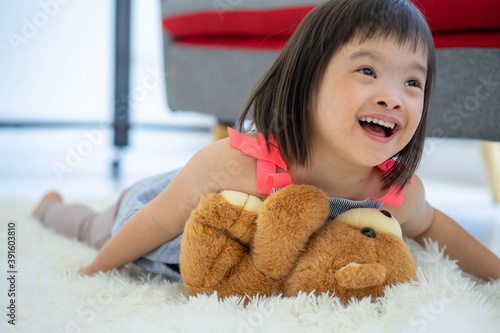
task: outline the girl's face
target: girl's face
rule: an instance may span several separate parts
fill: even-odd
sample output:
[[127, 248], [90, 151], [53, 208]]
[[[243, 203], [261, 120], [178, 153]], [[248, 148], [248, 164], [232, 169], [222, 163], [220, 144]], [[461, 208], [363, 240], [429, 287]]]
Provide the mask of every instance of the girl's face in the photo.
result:
[[311, 106], [311, 141], [314, 154], [331, 154], [336, 158], [342, 158], [348, 162], [361, 166], [375, 166], [392, 157], [407, 145], [414, 134], [422, 116], [426, 75], [427, 54], [422, 46], [414, 50], [412, 43], [400, 45], [391, 38], [375, 37], [361, 43], [355, 38], [334, 55], [327, 66], [319, 85], [315, 102]]

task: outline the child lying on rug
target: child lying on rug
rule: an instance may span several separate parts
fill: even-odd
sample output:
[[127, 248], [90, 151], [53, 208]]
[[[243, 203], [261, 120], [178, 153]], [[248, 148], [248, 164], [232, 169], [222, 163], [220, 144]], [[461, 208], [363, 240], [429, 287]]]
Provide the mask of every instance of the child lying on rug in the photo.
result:
[[314, 185], [326, 192], [332, 205], [329, 219], [353, 207], [373, 207], [390, 211], [401, 224], [404, 234], [422, 243], [427, 236], [446, 248], [446, 254], [455, 259], [463, 270], [483, 279], [500, 279], [500, 260], [446, 215], [433, 208], [425, 201], [423, 184], [413, 174], [420, 160], [424, 141], [426, 116], [435, 69], [434, 45], [430, 31], [422, 15], [409, 1], [393, 0], [330, 0], [316, 7], [301, 23], [278, 58], [252, 92], [240, 119], [240, 132], [245, 117], [251, 114], [256, 131], [244, 135], [234, 131], [229, 132], [229, 139], [218, 141], [202, 149], [181, 169], [143, 180], [126, 190], [115, 205], [100, 215], [81, 205], [66, 205], [57, 192], [47, 193], [33, 213], [43, 224], [65, 235], [84, 241], [100, 250], [94, 262], [79, 271], [81, 275], [91, 275], [134, 262], [150, 272], [162, 274], [172, 281], [181, 281], [178, 266], [182, 231], [190, 213], [204, 194], [224, 190], [240, 191], [265, 199], [272, 191], [293, 183]]

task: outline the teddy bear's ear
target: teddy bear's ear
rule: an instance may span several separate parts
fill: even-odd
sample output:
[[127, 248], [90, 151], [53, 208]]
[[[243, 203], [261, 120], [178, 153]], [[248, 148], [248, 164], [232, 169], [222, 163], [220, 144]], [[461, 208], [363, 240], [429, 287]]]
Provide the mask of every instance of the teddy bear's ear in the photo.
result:
[[337, 222], [342, 222], [363, 229], [368, 228], [380, 232], [390, 233], [402, 238], [402, 231], [399, 223], [389, 212], [371, 208], [356, 208], [347, 211], [341, 214], [333, 220]]

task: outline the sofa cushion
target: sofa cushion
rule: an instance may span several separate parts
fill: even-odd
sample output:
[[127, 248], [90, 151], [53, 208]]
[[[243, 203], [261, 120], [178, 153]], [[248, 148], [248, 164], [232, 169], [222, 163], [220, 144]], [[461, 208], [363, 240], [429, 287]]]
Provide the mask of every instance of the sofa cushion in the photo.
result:
[[[196, 0], [162, 0], [163, 26], [164, 32], [171, 37], [178, 46], [189, 47], [206, 47], [262, 50], [281, 50], [304, 16], [318, 4], [322, 2], [317, 0], [216, 0], [212, 1]], [[490, 0], [473, 1], [469, 0], [419, 0], [414, 2], [426, 16], [433, 32], [436, 48], [454, 48], [458, 47], [479, 48], [500, 48], [500, 20], [497, 15], [500, 11], [500, 0]]]
[[277, 8], [269, 7], [254, 9], [236, 9], [224, 12], [213, 9], [202, 11], [189, 12], [164, 16], [162, 21], [164, 30], [176, 39], [195, 38], [231, 38], [231, 37], [264, 39], [271, 36], [275, 39], [284, 38], [288, 38], [294, 31], [304, 16], [314, 8], [314, 4], [304, 6], [289, 6]]
[[[164, 0], [162, 4], [163, 26], [168, 33], [176, 38], [199, 36], [211, 37], [224, 36], [240, 36], [263, 37], [273, 36], [277, 38], [290, 36], [291, 28], [296, 27], [298, 23], [313, 7], [322, 2], [317, 0], [254, 0], [250, 1], [236, 0], [216, 0], [212, 1], [200, 0]], [[417, 0], [415, 4], [425, 15], [433, 32], [440, 32], [482, 30], [500, 30], [500, 20], [497, 16], [500, 12], [500, 0], [483, 0], [479, 1], [465, 0]]]
[[433, 32], [467, 31], [476, 30], [500, 30], [500, 21], [499, 17], [500, 9], [500, 1], [496, 0], [481, 0], [477, 1], [471, 0], [419, 0], [413, 2], [419, 8], [426, 18]]
[[468, 32], [446, 33], [434, 33], [433, 36], [434, 42], [436, 49], [453, 48], [500, 48], [500, 30], [495, 31], [484, 31]]

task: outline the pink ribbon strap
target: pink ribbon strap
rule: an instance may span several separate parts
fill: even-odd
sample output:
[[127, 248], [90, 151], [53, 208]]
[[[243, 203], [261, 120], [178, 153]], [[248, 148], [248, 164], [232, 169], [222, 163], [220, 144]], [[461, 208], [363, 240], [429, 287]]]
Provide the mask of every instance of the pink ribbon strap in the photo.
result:
[[[404, 190], [398, 193], [397, 188], [394, 186], [389, 189], [388, 193], [381, 198], [375, 198], [371, 197], [368, 199], [372, 199], [380, 201], [393, 207], [397, 207], [400, 206], [404, 199]], [[384, 174], [389, 171], [392, 166], [397, 162], [394, 159], [390, 159], [377, 166]], [[410, 184], [413, 180], [413, 176], [409, 182]]]
[[287, 171], [287, 166], [283, 159], [281, 158], [275, 138], [270, 137], [270, 150], [268, 150], [265, 139], [263, 134], [261, 133], [258, 139], [247, 137], [233, 129], [228, 128], [228, 133], [232, 146], [240, 150], [246, 155], [254, 157], [257, 159], [257, 185], [259, 193], [271, 194], [273, 189], [283, 187], [291, 183], [291, 176], [287, 173], [276, 173], [276, 166], [277, 166]]

